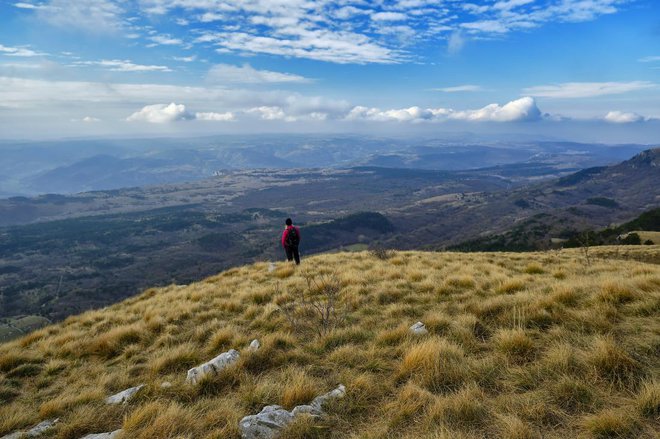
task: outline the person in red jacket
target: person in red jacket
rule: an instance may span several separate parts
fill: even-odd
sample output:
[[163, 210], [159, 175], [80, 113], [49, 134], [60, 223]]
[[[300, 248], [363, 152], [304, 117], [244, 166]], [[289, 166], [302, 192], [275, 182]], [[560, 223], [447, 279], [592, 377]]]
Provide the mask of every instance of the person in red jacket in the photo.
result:
[[298, 266], [300, 263], [299, 248], [300, 238], [300, 232], [299, 228], [293, 225], [291, 218], [286, 218], [286, 226], [284, 231], [282, 235], [281, 242], [286, 254], [287, 260], [291, 261], [295, 259], [295, 262]]

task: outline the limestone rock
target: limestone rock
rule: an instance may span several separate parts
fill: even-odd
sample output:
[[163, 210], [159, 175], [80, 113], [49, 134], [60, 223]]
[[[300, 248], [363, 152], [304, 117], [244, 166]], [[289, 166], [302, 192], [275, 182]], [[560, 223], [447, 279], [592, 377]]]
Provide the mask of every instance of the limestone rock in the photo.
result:
[[172, 383], [166, 381], [166, 382], [161, 383], [160, 387], [163, 388], [170, 388], [172, 387]]
[[328, 401], [332, 399], [344, 398], [346, 391], [345, 386], [340, 384], [337, 388], [323, 395], [316, 397], [310, 404], [313, 408], [320, 412], [322, 411], [322, 406]]
[[249, 351], [257, 351], [261, 346], [261, 344], [258, 339], [253, 339], [248, 348]]
[[187, 375], [186, 382], [194, 385], [198, 383], [204, 376], [217, 373], [229, 365], [235, 363], [238, 359], [240, 355], [238, 351], [232, 349], [227, 352], [221, 354], [208, 362], [187, 371]]
[[297, 406], [290, 412], [281, 407], [276, 405], [264, 407], [260, 413], [244, 417], [239, 424], [242, 439], [275, 439], [283, 428], [287, 426], [294, 418], [300, 414], [306, 413], [315, 416], [319, 416], [323, 414], [322, 408], [327, 401], [345, 396], [345, 385], [339, 385], [337, 388], [323, 395], [316, 397], [310, 404]]
[[107, 405], [108, 404], [117, 404], [124, 403], [131, 399], [140, 389], [144, 387], [144, 385], [140, 385], [135, 387], [130, 388], [111, 396], [107, 397], [105, 401]]
[[4, 436], [0, 439], [16, 439], [38, 437], [40, 436], [48, 430], [52, 428], [59, 422], [59, 418], [43, 421], [38, 424], [27, 431], [20, 431], [9, 434]]
[[423, 335], [428, 333], [428, 331], [425, 326], [423, 322], [417, 322], [409, 328], [412, 333], [416, 335]]
[[278, 435], [280, 430], [290, 423], [294, 419], [294, 415], [280, 406], [276, 405], [271, 405], [263, 408], [261, 412], [255, 415], [246, 416], [240, 421], [239, 426], [242, 438], [247, 439], [273, 439]]
[[113, 439], [121, 433], [121, 429], [110, 432], [93, 434], [89, 434], [81, 438], [82, 439]]

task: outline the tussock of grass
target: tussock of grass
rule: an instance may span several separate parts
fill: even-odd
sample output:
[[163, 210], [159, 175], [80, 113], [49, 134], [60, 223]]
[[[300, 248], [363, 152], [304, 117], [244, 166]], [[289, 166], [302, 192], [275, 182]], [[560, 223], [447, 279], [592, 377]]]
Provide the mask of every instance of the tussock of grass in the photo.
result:
[[524, 330], [520, 329], [502, 329], [495, 334], [493, 340], [496, 348], [510, 359], [514, 361], [523, 361], [530, 360], [533, 354], [534, 348], [534, 342]]
[[629, 438], [636, 437], [640, 430], [640, 426], [636, 418], [631, 414], [624, 410], [618, 410], [608, 409], [594, 415], [586, 417], [583, 422], [584, 427], [591, 436], [598, 439], [619, 438]]
[[[123, 428], [129, 438], [239, 438], [238, 423], [243, 416], [260, 411], [265, 405], [279, 404], [288, 408], [305, 403], [342, 383], [348, 387], [346, 397], [328, 406], [324, 418], [301, 417], [283, 432], [284, 438], [535, 438], [546, 437], [649, 438], [657, 436], [660, 401], [657, 352], [660, 346], [660, 267], [631, 260], [606, 260], [607, 248], [595, 250], [591, 266], [585, 267], [579, 250], [548, 253], [485, 253], [481, 254], [398, 252], [383, 260], [366, 253], [322, 255], [306, 259], [300, 267], [278, 262], [272, 272], [267, 263], [235, 268], [192, 285], [157, 288], [106, 309], [88, 312], [0, 346], [0, 436], [57, 415], [62, 420], [50, 436], [61, 439], [78, 439], [86, 434]], [[307, 284], [306, 277], [323, 275], [338, 282], [337, 324], [319, 335], [313, 313], [301, 315], [310, 331], [298, 331], [282, 311]], [[193, 387], [185, 383], [186, 370], [232, 348], [241, 351], [240, 361]], [[127, 405], [104, 405], [104, 397], [142, 383], [147, 385]], [[429, 334], [413, 336], [408, 328], [417, 321], [425, 322]], [[259, 338], [262, 348], [253, 353], [246, 348], [251, 339]], [[309, 297], [323, 297], [319, 290]], [[655, 245], [643, 250], [657, 252]], [[167, 380], [172, 387], [160, 387]]]
[[635, 398], [635, 403], [640, 415], [647, 418], [652, 419], [660, 420], [660, 384], [656, 381], [651, 381], [643, 384]]
[[462, 348], [441, 338], [435, 337], [412, 346], [404, 356], [399, 373], [401, 378], [407, 378], [419, 385], [433, 392], [440, 393], [449, 391], [457, 388], [463, 384], [469, 376], [470, 372], [466, 365], [464, 353]]

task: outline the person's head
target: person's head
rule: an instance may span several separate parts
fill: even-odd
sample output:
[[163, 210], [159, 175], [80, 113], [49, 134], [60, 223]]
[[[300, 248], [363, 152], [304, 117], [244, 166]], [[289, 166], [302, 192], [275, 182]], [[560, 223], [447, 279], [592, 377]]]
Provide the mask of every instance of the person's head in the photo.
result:
[[285, 222], [285, 223], [287, 226], [291, 226], [293, 223], [292, 224], [292, 220], [291, 218], [287, 218]]

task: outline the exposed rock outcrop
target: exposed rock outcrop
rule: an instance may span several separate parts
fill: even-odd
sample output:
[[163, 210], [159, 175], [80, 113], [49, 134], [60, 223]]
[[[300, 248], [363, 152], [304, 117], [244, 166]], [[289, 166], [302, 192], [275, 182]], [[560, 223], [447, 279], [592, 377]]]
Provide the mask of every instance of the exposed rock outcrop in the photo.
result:
[[297, 416], [303, 413], [307, 413], [313, 416], [319, 416], [323, 414], [323, 405], [330, 400], [343, 397], [346, 391], [344, 385], [339, 385], [337, 388], [323, 395], [316, 397], [310, 404], [297, 406], [292, 411], [288, 411], [282, 407], [277, 405], [272, 405], [264, 407], [260, 413], [244, 417], [239, 423], [239, 427], [242, 439], [275, 439], [283, 428], [287, 426]]
[[409, 328], [412, 333], [416, 335], [423, 335], [428, 334], [428, 331], [425, 326], [423, 322], [418, 322], [414, 324]]
[[144, 387], [144, 384], [138, 386], [130, 388], [111, 396], [107, 397], [105, 401], [107, 405], [108, 404], [116, 404], [125, 403], [133, 397], [138, 391]]
[[82, 439], [113, 439], [121, 433], [121, 429], [110, 432], [93, 434], [89, 434], [81, 438]]
[[236, 362], [240, 355], [238, 351], [232, 349], [227, 352], [221, 354], [204, 364], [188, 370], [187, 375], [186, 382], [193, 385], [197, 384], [203, 377], [212, 374], [216, 374], [227, 366]]
[[0, 439], [19, 439], [26, 438], [39, 437], [48, 430], [52, 428], [59, 422], [59, 418], [43, 421], [38, 424], [30, 429], [26, 431], [20, 431], [8, 434], [4, 436]]
[[261, 346], [261, 344], [258, 339], [253, 339], [248, 348], [249, 351], [257, 351]]

